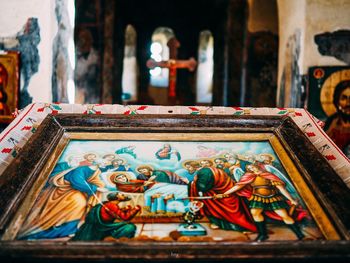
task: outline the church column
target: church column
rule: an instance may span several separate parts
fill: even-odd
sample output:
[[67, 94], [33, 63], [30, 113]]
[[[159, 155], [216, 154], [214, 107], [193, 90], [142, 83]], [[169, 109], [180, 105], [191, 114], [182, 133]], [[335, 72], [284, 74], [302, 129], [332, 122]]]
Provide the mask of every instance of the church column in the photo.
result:
[[242, 75], [244, 72], [244, 45], [246, 36], [247, 24], [247, 2], [242, 0], [239, 1], [235, 0], [231, 0], [228, 9], [229, 13], [228, 22], [227, 20], [228, 38], [227, 40], [228, 48], [227, 52], [228, 56], [228, 82], [226, 96], [227, 94], [227, 102], [223, 105], [227, 106], [232, 105], [232, 106], [236, 105], [243, 106], [239, 96], [244, 88], [244, 83], [242, 80]]
[[140, 74], [139, 78], [139, 82], [138, 99], [144, 104], [154, 104], [148, 93], [148, 88], [150, 80], [150, 76], [149, 69], [146, 64], [147, 61], [150, 57], [150, 53], [149, 48], [151, 44], [152, 34], [152, 30], [148, 27], [142, 27], [142, 25], [136, 26], [137, 36], [137, 50], [136, 55], [139, 67]]
[[118, 98], [118, 92], [120, 92], [114, 83], [114, 60], [113, 51], [115, 43], [114, 39], [115, 15], [115, 1], [108, 0], [104, 2], [104, 28], [103, 32], [104, 36], [103, 38], [104, 42], [103, 41], [104, 48], [103, 52], [102, 75], [102, 100], [101, 98], [102, 103], [110, 104], [114, 102], [119, 102], [117, 98]]
[[124, 54], [125, 34], [126, 24], [124, 23], [122, 15], [123, 11], [120, 5], [119, 7], [120, 2], [118, 1], [115, 5], [114, 31], [113, 38], [113, 45], [114, 43], [113, 49], [114, 53], [113, 54], [114, 60], [113, 64], [114, 68], [113, 73], [114, 71], [113, 82], [113, 88], [111, 89], [112, 101], [114, 103], [122, 103], [122, 82], [123, 64]]
[[53, 102], [70, 103], [74, 103], [75, 97], [74, 71], [76, 58], [75, 55], [74, 35], [75, 13], [75, 7], [74, 0], [56, 0], [56, 4], [55, 11], [58, 27], [57, 33], [53, 41], [53, 63], [52, 86], [52, 98]]
[[276, 103], [277, 81], [278, 43], [278, 23], [277, 4], [276, 0], [271, 0], [267, 1], [263, 0], [248, 0], [249, 9], [246, 41], [245, 50], [246, 60], [244, 61], [246, 71], [243, 77], [245, 82], [241, 94], [241, 104], [244, 106], [259, 107], [274, 107]]
[[301, 107], [302, 103], [301, 99], [302, 95], [305, 91], [301, 81], [302, 79], [302, 73], [301, 69], [303, 64], [306, 27], [305, 23], [306, 7], [306, 0], [286, 1], [288, 0], [278, 0], [279, 30], [280, 43], [279, 44], [278, 88], [277, 97], [277, 106], [282, 107]]
[[0, 30], [0, 49], [20, 51], [22, 64], [20, 68], [21, 74], [21, 79], [20, 83], [21, 87], [20, 108], [22, 108], [30, 103], [40, 101], [48, 102], [52, 101], [52, 91], [51, 89], [52, 81], [51, 77], [54, 70], [52, 63], [53, 59], [53, 41], [58, 28], [55, 13], [55, 9], [56, 5], [55, 1], [29, 0], [24, 1], [20, 0], [13, 0], [9, 1], [1, 1]]
[[224, 20], [213, 30], [214, 34], [214, 53], [213, 57], [214, 61], [213, 86], [213, 105], [224, 105], [225, 100], [226, 96], [225, 95], [224, 90], [227, 91], [227, 70], [225, 70], [227, 67], [227, 59], [225, 55], [225, 25]]
[[75, 103], [101, 103], [102, 87], [102, 74], [104, 43], [104, 37], [103, 33], [104, 29], [104, 6], [102, 1], [94, 0], [93, 1], [75, 0], [76, 8], [75, 42], [76, 50], [75, 84], [76, 86], [75, 99]]
[[246, 31], [247, 5], [246, 1], [240, 0], [239, 1], [229, 0], [226, 8], [224, 8], [225, 12], [222, 16], [222, 21], [218, 25], [218, 30], [214, 30], [214, 84], [213, 105], [221, 105], [225, 106], [234, 105], [240, 105], [240, 95], [242, 87], [242, 80], [244, 41]]
[[[177, 100], [180, 105], [192, 105], [195, 100], [195, 74], [196, 70], [192, 72], [185, 68], [186, 69], [177, 69]], [[198, 49], [199, 29], [194, 26], [192, 30], [186, 29], [182, 30], [180, 26], [180, 28], [174, 28], [174, 32], [178, 32], [181, 47], [179, 49], [178, 59], [182, 59], [187, 60], [192, 57], [198, 62]], [[184, 34], [180, 33], [184, 32]], [[198, 63], [197, 68], [198, 70]], [[182, 37], [179, 36], [182, 35]]]

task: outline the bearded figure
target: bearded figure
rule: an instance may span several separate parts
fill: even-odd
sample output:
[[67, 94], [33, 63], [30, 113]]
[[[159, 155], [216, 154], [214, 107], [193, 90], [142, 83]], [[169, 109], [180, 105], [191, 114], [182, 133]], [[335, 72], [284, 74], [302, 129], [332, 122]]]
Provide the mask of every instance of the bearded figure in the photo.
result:
[[338, 83], [335, 89], [333, 97], [333, 102], [337, 110], [337, 112], [330, 116], [327, 120], [325, 126], [325, 130], [328, 135], [337, 145], [342, 151], [348, 154], [347, 157], [350, 157], [349, 151], [345, 150], [349, 148], [350, 140], [350, 80], [346, 80]]

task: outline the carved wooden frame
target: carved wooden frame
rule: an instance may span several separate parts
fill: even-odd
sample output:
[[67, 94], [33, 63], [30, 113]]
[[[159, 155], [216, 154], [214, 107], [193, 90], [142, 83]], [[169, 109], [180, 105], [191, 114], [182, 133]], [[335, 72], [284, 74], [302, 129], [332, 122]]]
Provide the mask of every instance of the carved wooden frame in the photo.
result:
[[[316, 259], [324, 261], [350, 257], [350, 191], [323, 157], [295, 124], [289, 116], [231, 116], [213, 115], [201, 116], [167, 115], [136, 115], [132, 116], [116, 115], [100, 115], [60, 114], [55, 116], [48, 115], [35, 133], [21, 151], [18, 156], [8, 167], [0, 178], [0, 258], [15, 260], [29, 259], [34, 260], [40, 259], [45, 261], [51, 259], [68, 261], [77, 259], [96, 260], [122, 259], [127, 260], [201, 260], [206, 259], [227, 260], [231, 259], [244, 260], [287, 260], [294, 261], [301, 258], [305, 260]], [[340, 240], [324, 240], [289, 242], [278, 242], [268, 241], [260, 243], [252, 242], [227, 242], [223, 243], [207, 242], [192, 243], [170, 242], [74, 242], [22, 241], [7, 238], [14, 229], [19, 227], [14, 220], [18, 215], [28, 199], [35, 199], [36, 195], [30, 194], [34, 186], [40, 184], [40, 174], [52, 164], [54, 153], [63, 149], [65, 139], [69, 133], [99, 134], [110, 133], [200, 133], [204, 134], [213, 133], [231, 134], [236, 133], [270, 133], [274, 135], [287, 153], [313, 195], [336, 230]]]

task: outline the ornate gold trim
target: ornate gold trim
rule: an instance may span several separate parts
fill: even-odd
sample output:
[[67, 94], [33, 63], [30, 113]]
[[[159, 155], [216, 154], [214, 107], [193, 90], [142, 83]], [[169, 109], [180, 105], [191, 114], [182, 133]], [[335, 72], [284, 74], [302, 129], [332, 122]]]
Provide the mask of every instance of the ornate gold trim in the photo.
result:
[[295, 187], [312, 216], [322, 233], [327, 240], [339, 240], [341, 239], [338, 233], [332, 223], [327, 216], [314, 196], [303, 178], [293, 162], [288, 155], [286, 151], [276, 136], [273, 136], [269, 138], [271, 145], [293, 183]]
[[341, 239], [334, 226], [325, 213], [307, 185], [305, 181], [279, 140], [273, 133], [181, 133], [158, 133], [154, 132], [146, 133], [65, 133], [51, 155], [45, 167], [40, 173], [37, 180], [28, 194], [27, 197], [17, 212], [13, 220], [3, 236], [1, 240], [14, 240], [23, 222], [30, 211], [27, 207], [32, 207], [36, 199], [46, 182], [48, 176], [51, 172], [68, 144], [70, 140], [113, 140], [130, 141], [134, 140], [141, 141], [195, 141], [266, 141], [270, 142], [273, 149], [280, 160], [286, 171], [293, 183], [299, 194], [325, 238], [329, 240], [339, 240]]
[[22, 225], [27, 216], [31, 210], [41, 190], [47, 182], [48, 175], [51, 173], [60, 157], [64, 151], [65, 147], [69, 144], [69, 137], [65, 134], [64, 134], [50, 156], [44, 168], [40, 173], [33, 186], [29, 191], [26, 197], [20, 207], [17, 211], [10, 225], [6, 230], [3, 236], [2, 235], [2, 240], [13, 240], [16, 236]]
[[274, 134], [270, 133], [206, 133], [198, 133], [194, 132], [188, 133], [158, 133], [156, 132], [144, 133], [90, 133], [84, 132], [86, 133], [67, 133], [67, 134], [71, 140], [123, 140], [138, 141], [149, 140], [156, 141], [160, 140], [175, 141], [235, 141], [260, 141], [269, 140], [272, 135]]

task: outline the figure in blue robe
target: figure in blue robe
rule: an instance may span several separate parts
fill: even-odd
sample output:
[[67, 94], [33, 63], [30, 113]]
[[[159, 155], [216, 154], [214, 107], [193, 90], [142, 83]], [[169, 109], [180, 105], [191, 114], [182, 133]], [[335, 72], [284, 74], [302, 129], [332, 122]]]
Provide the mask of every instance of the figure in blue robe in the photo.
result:
[[69, 236], [73, 234], [77, 231], [78, 225], [84, 218], [90, 207], [98, 203], [101, 196], [101, 189], [105, 186], [99, 177], [100, 171], [97, 167], [79, 166], [56, 174], [49, 178], [48, 186], [42, 190], [31, 211], [19, 232], [18, 239], [49, 239]]

